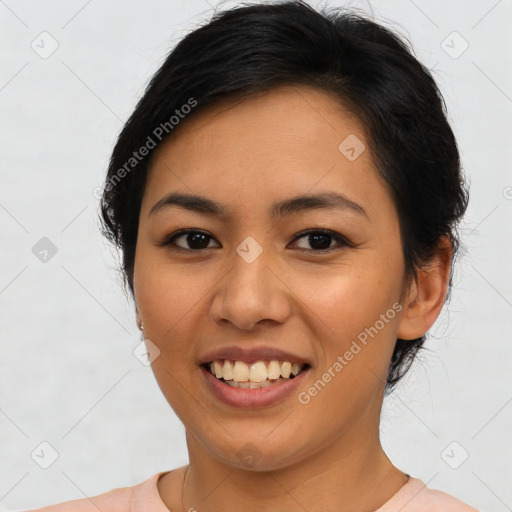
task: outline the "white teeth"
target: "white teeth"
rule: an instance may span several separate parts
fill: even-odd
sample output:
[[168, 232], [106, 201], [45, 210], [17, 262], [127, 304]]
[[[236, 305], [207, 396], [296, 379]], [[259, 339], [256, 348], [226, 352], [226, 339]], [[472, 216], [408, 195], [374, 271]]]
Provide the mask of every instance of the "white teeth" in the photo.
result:
[[214, 371], [215, 375], [217, 378], [221, 378], [223, 375], [223, 368], [220, 362], [221, 361], [214, 361]]
[[276, 384], [287, 381], [288, 379], [280, 378], [274, 382], [267, 380], [259, 383], [249, 382], [237, 382], [233, 380], [227, 381], [224, 383], [232, 387], [238, 388], [255, 389], [267, 387]]
[[282, 362], [281, 365], [281, 376], [288, 379], [291, 373], [291, 363], [289, 362]]
[[301, 365], [297, 363], [293, 363], [291, 366], [291, 372], [294, 376], [298, 374], [299, 373], [301, 369]]
[[225, 360], [224, 363], [222, 370], [222, 378], [225, 380], [233, 380], [233, 364], [230, 360]]
[[301, 363], [293, 363], [286, 361], [270, 360], [268, 364], [263, 361], [258, 361], [249, 366], [244, 361], [216, 360], [209, 364], [210, 372], [218, 378], [222, 379], [234, 387], [240, 387], [254, 389], [261, 387], [265, 387], [278, 381], [284, 381], [289, 379], [291, 375], [295, 376], [299, 374], [303, 367]]
[[274, 360], [273, 360], [269, 362], [268, 369], [267, 368], [268, 378], [271, 379], [278, 379], [280, 376], [280, 366], [278, 361]]
[[258, 383], [267, 380], [267, 371], [265, 363], [263, 361], [259, 361], [251, 365], [250, 370], [249, 376], [249, 380], [254, 383]]
[[246, 363], [240, 361], [236, 361], [233, 368], [233, 380], [237, 381], [238, 382], [245, 382], [249, 380], [249, 368]]

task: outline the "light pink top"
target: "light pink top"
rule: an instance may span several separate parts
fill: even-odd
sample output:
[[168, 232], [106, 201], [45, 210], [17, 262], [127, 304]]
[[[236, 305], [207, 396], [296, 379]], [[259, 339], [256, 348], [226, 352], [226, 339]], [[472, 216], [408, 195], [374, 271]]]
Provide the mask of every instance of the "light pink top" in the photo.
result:
[[[26, 512], [98, 512], [98, 510], [105, 512], [170, 512], [159, 496], [157, 485], [157, 480], [167, 471], [158, 473], [143, 482], [131, 487], [117, 488], [103, 494], [94, 497], [70, 501]], [[389, 500], [375, 512], [480, 512], [473, 508], [450, 495], [437, 490], [428, 489], [420, 479], [412, 478]]]

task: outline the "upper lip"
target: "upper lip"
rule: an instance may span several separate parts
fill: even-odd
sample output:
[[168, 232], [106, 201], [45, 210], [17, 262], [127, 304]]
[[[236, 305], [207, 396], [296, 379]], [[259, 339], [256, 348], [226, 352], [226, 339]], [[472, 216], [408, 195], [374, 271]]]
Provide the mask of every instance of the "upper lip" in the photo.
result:
[[223, 360], [227, 359], [235, 361], [241, 361], [250, 364], [260, 361], [274, 360], [283, 361], [287, 361], [293, 363], [306, 364], [310, 365], [308, 360], [296, 354], [270, 346], [261, 345], [256, 347], [244, 347], [232, 345], [209, 351], [200, 358], [199, 365], [218, 360]]

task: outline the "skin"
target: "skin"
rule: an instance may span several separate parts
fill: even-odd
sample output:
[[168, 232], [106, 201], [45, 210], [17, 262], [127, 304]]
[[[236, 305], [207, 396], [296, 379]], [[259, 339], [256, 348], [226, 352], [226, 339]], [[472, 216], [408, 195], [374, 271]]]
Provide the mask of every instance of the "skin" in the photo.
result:
[[[359, 121], [326, 92], [303, 86], [284, 86], [248, 98], [216, 104], [183, 121], [176, 132], [157, 152], [151, 166], [141, 207], [134, 273], [136, 314], [144, 327], [144, 335], [162, 351], [152, 364], [153, 373], [167, 401], [185, 426], [190, 464], [161, 476], [157, 488], [166, 506], [174, 512], [193, 508], [201, 512], [241, 509], [248, 511], [336, 511], [375, 510], [392, 497], [407, 481], [407, 476], [390, 462], [379, 442], [379, 420], [387, 372], [396, 339], [414, 339], [426, 333], [440, 313], [447, 290], [452, 252], [449, 242], [442, 238], [436, 259], [412, 283], [405, 282], [398, 214], [387, 187], [379, 175], [367, 148], [352, 162], [337, 147], [349, 134], [354, 134], [369, 148], [368, 139]], [[249, 346], [268, 344], [299, 354], [311, 361], [312, 370], [298, 391], [278, 404], [251, 410], [229, 406], [216, 399], [206, 386], [196, 361], [208, 350], [234, 344]], [[363, 207], [368, 217], [346, 209], [308, 209], [277, 220], [268, 214], [271, 203], [303, 193], [341, 192]], [[307, 405], [299, 402], [297, 393], [309, 389], [363, 331], [399, 302], [402, 308]], [[171, 206], [149, 216], [150, 208], [169, 192], [196, 193], [224, 204], [230, 216], [222, 218]], [[327, 228], [347, 238], [354, 246], [339, 245], [333, 237], [323, 241], [332, 251], [324, 254], [306, 236], [296, 239], [301, 230]], [[183, 250], [157, 245], [182, 227], [208, 232], [201, 250], [187, 244], [186, 234], [175, 241]], [[264, 249], [254, 262], [248, 263], [234, 250], [249, 235]], [[252, 468], [243, 465], [236, 453], [250, 441], [260, 458]], [[185, 492], [182, 497], [183, 478], [187, 469]]]

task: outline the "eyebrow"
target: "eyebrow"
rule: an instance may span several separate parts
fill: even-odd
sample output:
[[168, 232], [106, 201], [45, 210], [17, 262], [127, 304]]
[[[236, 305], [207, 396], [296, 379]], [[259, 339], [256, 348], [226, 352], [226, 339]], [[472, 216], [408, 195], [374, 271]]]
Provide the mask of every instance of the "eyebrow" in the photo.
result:
[[[302, 211], [312, 209], [323, 209], [334, 208], [352, 211], [358, 214], [369, 218], [367, 213], [363, 207], [343, 194], [332, 192], [327, 192], [318, 194], [302, 195], [279, 201], [271, 205], [269, 212], [272, 217], [281, 218]], [[227, 208], [221, 204], [211, 199], [198, 195], [178, 193], [174, 192], [165, 196], [153, 205], [148, 215], [150, 216], [165, 208], [173, 206], [177, 206], [187, 210], [220, 217], [230, 217]]]

